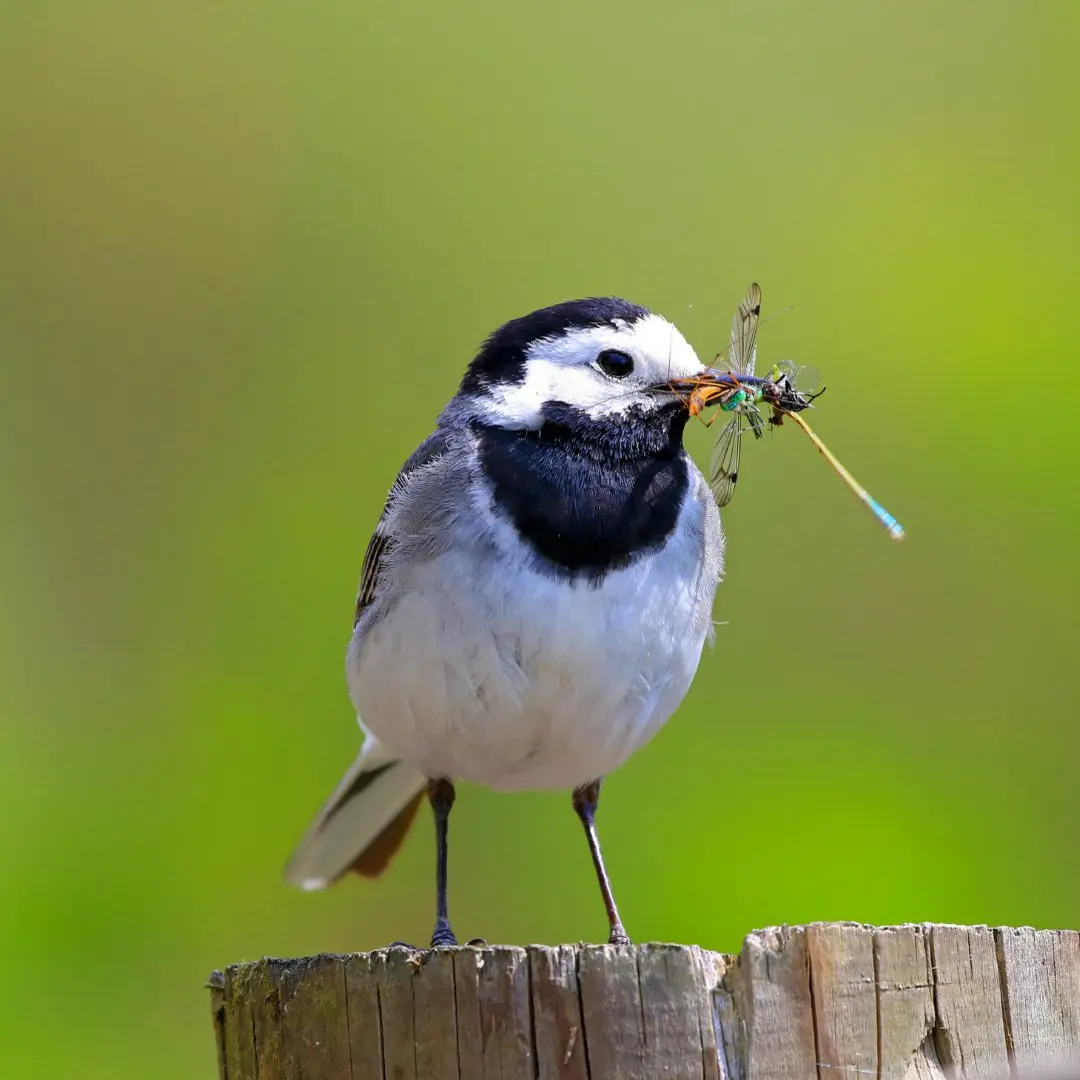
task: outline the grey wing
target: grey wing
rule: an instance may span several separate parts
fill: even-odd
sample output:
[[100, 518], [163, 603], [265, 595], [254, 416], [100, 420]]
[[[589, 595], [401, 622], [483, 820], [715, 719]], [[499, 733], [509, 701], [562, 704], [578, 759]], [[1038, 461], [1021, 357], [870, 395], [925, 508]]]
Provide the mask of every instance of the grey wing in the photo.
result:
[[437, 429], [413, 453], [402, 468], [392, 486], [382, 513], [367, 547], [363, 563], [354, 616], [354, 630], [363, 613], [375, 602], [380, 580], [380, 572], [389, 556], [401, 542], [394, 537], [393, 518], [403, 499], [407, 500], [416, 479], [425, 471], [438, 466], [455, 445], [450, 432], [445, 429]]
[[756, 361], [756, 337], [761, 307], [761, 288], [756, 282], [751, 284], [746, 295], [739, 305], [734, 316], [731, 328], [729, 354], [729, 363], [733, 372], [753, 375]]
[[374, 600], [378, 577], [379, 564], [388, 544], [389, 538], [382, 526], [386, 510], [368, 544], [363, 562], [354, 615], [354, 628], [363, 612]]

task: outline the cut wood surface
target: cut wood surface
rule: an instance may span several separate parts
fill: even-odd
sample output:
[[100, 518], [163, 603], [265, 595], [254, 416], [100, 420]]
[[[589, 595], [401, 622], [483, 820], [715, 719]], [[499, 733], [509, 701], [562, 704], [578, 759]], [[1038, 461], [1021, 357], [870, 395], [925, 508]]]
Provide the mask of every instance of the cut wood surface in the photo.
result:
[[920, 924], [880, 928], [854, 924], [817, 924], [752, 932], [736, 957], [683, 945], [464, 947], [421, 953], [404, 949], [236, 964], [210, 977], [220, 1080], [691, 1080], [819, 1080], [1046, 1077], [1080, 1077], [1071, 1063], [1080, 1060], [1080, 936], [1075, 932]]

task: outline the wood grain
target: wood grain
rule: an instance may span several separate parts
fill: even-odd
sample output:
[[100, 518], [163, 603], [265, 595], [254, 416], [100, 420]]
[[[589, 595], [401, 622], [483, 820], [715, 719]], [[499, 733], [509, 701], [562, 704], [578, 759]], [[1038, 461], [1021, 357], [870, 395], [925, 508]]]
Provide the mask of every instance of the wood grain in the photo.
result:
[[265, 959], [213, 973], [209, 981], [220, 1080], [716, 1080], [878, 1080], [940, 1080], [944, 1078], [1080, 1078], [1080, 936], [1075, 932], [923, 924], [876, 928], [852, 923], [763, 929], [749, 935], [736, 957], [678, 945], [453, 948], [423, 953], [405, 949], [294, 960]]

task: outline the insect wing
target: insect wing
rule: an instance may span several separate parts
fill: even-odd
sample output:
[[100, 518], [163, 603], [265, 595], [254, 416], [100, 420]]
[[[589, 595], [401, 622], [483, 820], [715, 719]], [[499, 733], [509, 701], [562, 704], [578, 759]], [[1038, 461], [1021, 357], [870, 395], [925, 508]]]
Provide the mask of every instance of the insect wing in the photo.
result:
[[809, 365], [797, 365], [789, 360], [782, 360], [775, 365], [775, 376], [777, 382], [784, 380], [799, 394], [812, 397], [821, 389], [821, 379], [820, 372], [815, 368]]
[[769, 377], [772, 385], [772, 392], [768, 399], [770, 403], [787, 413], [799, 412], [809, 408], [815, 399], [824, 391], [824, 387], [817, 389], [821, 379], [816, 369], [806, 366], [798, 366], [785, 359], [774, 366]]
[[741, 454], [741, 439], [743, 418], [741, 414], [735, 416], [722, 430], [715, 444], [711, 458], [709, 487], [719, 508], [725, 506], [732, 498], [738, 477]]
[[756, 359], [756, 338], [761, 306], [761, 289], [757, 283], [753, 283], [737, 309], [732, 322], [728, 360], [732, 370], [737, 373], [753, 375]]

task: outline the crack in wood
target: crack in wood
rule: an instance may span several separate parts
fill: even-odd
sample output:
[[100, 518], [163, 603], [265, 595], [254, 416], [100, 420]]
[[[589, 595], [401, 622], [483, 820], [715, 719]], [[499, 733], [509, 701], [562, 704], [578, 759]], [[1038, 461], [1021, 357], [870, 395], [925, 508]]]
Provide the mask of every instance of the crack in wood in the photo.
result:
[[580, 950], [575, 952], [573, 969], [580, 1019], [580, 1026], [585, 1065], [586, 1080], [592, 1080], [592, 1070], [587, 1029], [586, 1025], [580, 973]]

